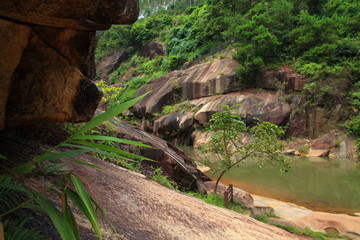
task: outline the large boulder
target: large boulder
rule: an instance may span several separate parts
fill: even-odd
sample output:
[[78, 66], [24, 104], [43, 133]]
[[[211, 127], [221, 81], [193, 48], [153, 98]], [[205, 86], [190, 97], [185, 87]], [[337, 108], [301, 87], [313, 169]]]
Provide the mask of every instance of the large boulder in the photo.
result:
[[152, 41], [148, 43], [143, 47], [142, 54], [142, 56], [148, 58], [152, 59], [156, 57], [157, 56], [163, 56], [165, 53], [165, 46], [162, 42], [156, 41]]
[[133, 108], [133, 110], [136, 114], [144, 116], [153, 114], [161, 111], [164, 106], [176, 103], [181, 98], [187, 100], [200, 98], [217, 94], [222, 94], [232, 92], [236, 90], [235, 83], [236, 67], [239, 66], [237, 62], [231, 59], [215, 59], [217, 60], [196, 65], [182, 71], [175, 71], [158, 78], [152, 80], [138, 91], [137, 95], [141, 95], [151, 90], [151, 93], [136, 104]]
[[76, 122], [90, 120], [103, 93], [89, 80], [95, 77], [94, 51], [95, 45], [95, 30], [109, 28], [112, 23], [131, 23], [135, 21], [138, 15], [138, 2], [134, 0], [118, 1], [91, 1], [87, 0], [77, 1], [45, 1], [5, 0], [0, 2], [0, 59], [1, 63], [0, 70], [0, 131], [6, 127], [36, 122], [60, 122], [71, 121]]
[[17, 21], [39, 25], [80, 30], [104, 30], [110, 28], [111, 24], [129, 24], [134, 22], [138, 19], [139, 8], [138, 1], [132, 0], [87, 0], [71, 1], [55, 0], [51, 1], [39, 0], [2, 0], [0, 3], [0, 16]]
[[202, 100], [207, 102], [206, 103], [198, 101], [198, 104], [204, 105], [195, 113], [195, 118], [200, 124], [204, 124], [210, 120], [213, 113], [224, 110], [220, 105], [227, 105], [232, 106], [237, 105], [236, 110], [240, 111], [244, 120], [247, 125], [255, 124], [257, 118], [262, 121], [268, 121], [278, 125], [285, 125], [291, 111], [290, 105], [278, 99], [277, 95], [268, 91], [253, 89], [249, 89], [242, 92], [227, 94], [228, 95], [210, 97]]

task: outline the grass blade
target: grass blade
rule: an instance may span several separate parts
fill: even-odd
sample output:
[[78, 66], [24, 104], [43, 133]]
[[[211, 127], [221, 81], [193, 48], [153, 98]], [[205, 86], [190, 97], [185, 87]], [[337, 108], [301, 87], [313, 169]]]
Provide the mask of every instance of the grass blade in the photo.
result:
[[50, 202], [44, 198], [40, 196], [38, 196], [36, 200], [42, 206], [44, 210], [49, 216], [60, 235], [63, 240], [73, 240], [76, 238], [75, 237], [71, 229], [69, 224], [65, 218], [55, 206]]
[[98, 219], [93, 206], [92, 203], [92, 201], [86, 190], [84, 186], [77, 176], [73, 175], [71, 175], [71, 178], [74, 185], [81, 199], [90, 215], [90, 220], [95, 231], [97, 233], [98, 239], [102, 239], [101, 231], [99, 226]]
[[6, 157], [0, 154], [0, 159], [6, 159]]
[[67, 194], [64, 192], [61, 193], [61, 198], [63, 210], [63, 214], [64, 216], [67, 220], [75, 236], [75, 240], [80, 240], [80, 237], [78, 227], [74, 216], [68, 204], [67, 199]]
[[88, 150], [89, 152], [93, 152], [98, 153], [103, 155], [112, 157], [117, 158], [123, 159], [125, 160], [132, 161], [134, 160], [128, 159], [120, 155], [104, 151], [100, 150], [99, 149], [85, 146], [72, 144], [67, 144], [67, 143], [62, 146], [76, 147], [82, 149]]
[[127, 157], [140, 159], [143, 160], [151, 160], [145, 157], [130, 153], [114, 147], [100, 144], [83, 141], [79, 141], [73, 140], [72, 142], [83, 145], [98, 149], [112, 153]]
[[[36, 155], [33, 159], [34, 162], [38, 162], [52, 160], [67, 158], [82, 154], [87, 152], [86, 150], [82, 149], [80, 150], [74, 150], [63, 152], [55, 152], [57, 153], [48, 152], [44, 154], [37, 156]], [[59, 146], [63, 146], [63, 144], [62, 144]]]
[[131, 107], [135, 104], [145, 96], [148, 94], [144, 94], [136, 98], [124, 103], [117, 106], [97, 116], [90, 121], [77, 131], [71, 138], [78, 135], [82, 134], [107, 120], [116, 116]]
[[133, 145], [138, 146], [149, 148], [151, 148], [151, 146], [145, 144], [140, 142], [130, 140], [122, 139], [115, 137], [104, 136], [94, 135], [77, 135], [79, 136], [74, 136], [73, 139], [84, 140], [93, 140], [110, 141], [117, 142], [125, 144]]
[[11, 171], [12, 174], [26, 174], [30, 172], [31, 172], [31, 171], [35, 166], [33, 164], [29, 163], [25, 164], [24, 164], [17, 167], [14, 167]]
[[72, 158], [69, 159], [79, 164], [84, 165], [95, 168], [99, 169], [103, 169], [103, 168], [94, 164], [92, 164], [79, 160]]

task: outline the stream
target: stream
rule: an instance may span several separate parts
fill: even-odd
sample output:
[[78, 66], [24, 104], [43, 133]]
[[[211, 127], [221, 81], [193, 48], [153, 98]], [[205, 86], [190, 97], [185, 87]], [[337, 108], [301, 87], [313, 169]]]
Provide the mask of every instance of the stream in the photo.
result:
[[[296, 204], [315, 211], [321, 211], [333, 213], [344, 213], [352, 215], [355, 213], [360, 213], [360, 165], [357, 160], [334, 158], [306, 157], [295, 157], [290, 157], [292, 161], [292, 169], [287, 173], [281, 173], [279, 169], [267, 164], [260, 168], [255, 160], [248, 161], [235, 167], [225, 174], [221, 181], [225, 185], [231, 183], [236, 187], [240, 188], [253, 194]], [[201, 160], [191, 147], [181, 147], [188, 155], [197, 161]], [[219, 176], [219, 172], [210, 171], [205, 174], [214, 180]], [[211, 163], [209, 167], [215, 169], [216, 163]]]

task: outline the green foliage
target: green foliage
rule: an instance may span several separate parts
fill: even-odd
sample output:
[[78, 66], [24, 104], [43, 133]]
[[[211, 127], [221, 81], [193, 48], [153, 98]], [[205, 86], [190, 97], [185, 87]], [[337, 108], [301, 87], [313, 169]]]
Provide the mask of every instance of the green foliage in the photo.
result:
[[96, 84], [102, 91], [103, 92], [103, 96], [101, 100], [102, 103], [108, 102], [114, 100], [115, 96], [115, 95], [117, 92], [122, 90], [122, 87], [113, 87], [106, 85], [105, 81], [101, 80], [96, 83]]
[[353, 239], [345, 235], [330, 233], [324, 233], [312, 231], [311, 229], [307, 228], [300, 228], [289, 226], [280, 225], [276, 224], [272, 224], [291, 233], [301, 236], [309, 237], [311, 238], [324, 240], [341, 239], [348, 239], [348, 240]]
[[173, 189], [177, 190], [177, 187], [174, 182], [170, 181], [167, 176], [163, 175], [162, 170], [162, 168], [157, 168], [153, 170], [155, 171], [154, 172], [151, 177], [152, 180], [158, 182], [158, 183], [167, 187]]
[[[3, 223], [3, 232], [2, 232], [0, 227], [0, 239], [13, 240], [22, 240], [26, 239], [37, 240], [42, 240], [46, 238], [41, 235], [40, 231], [35, 228], [30, 229], [26, 227], [26, 223], [28, 220], [28, 218], [21, 218], [19, 219], [14, 220], [16, 221], [5, 220]], [[1, 221], [0, 224], [1, 226]]]
[[[212, 152], [218, 156], [219, 162], [219, 167], [222, 171], [217, 179], [214, 192], [216, 192], [218, 183], [224, 174], [229, 170], [243, 161], [249, 158], [256, 157], [260, 158], [273, 165], [280, 167], [280, 170], [286, 172], [290, 166], [282, 154], [283, 145], [278, 139], [284, 135], [284, 130], [283, 128], [269, 122], [261, 122], [249, 129], [241, 118], [240, 113], [236, 111], [237, 105], [230, 107], [226, 105], [223, 105], [224, 110], [213, 114], [210, 123], [206, 130], [207, 132], [211, 133], [211, 139], [202, 147], [201, 151], [205, 153]], [[248, 131], [252, 136], [246, 144], [243, 144], [243, 138]]]

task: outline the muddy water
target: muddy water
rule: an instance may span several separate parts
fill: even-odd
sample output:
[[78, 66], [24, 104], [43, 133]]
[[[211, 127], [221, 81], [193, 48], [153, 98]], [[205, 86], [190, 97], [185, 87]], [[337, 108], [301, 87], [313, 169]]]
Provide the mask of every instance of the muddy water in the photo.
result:
[[[360, 166], [356, 160], [348, 159], [307, 158], [307, 157], [292, 157], [292, 169], [287, 173], [281, 173], [278, 169], [268, 165], [259, 168], [256, 161], [249, 161], [234, 168], [223, 177], [222, 182], [226, 184], [230, 183], [253, 194], [263, 196], [297, 204], [313, 210], [337, 213], [345, 213], [349, 214], [360, 213]], [[219, 173], [210, 171], [205, 174], [215, 180]], [[195, 159], [199, 160], [198, 156], [194, 154], [191, 148], [184, 150]], [[215, 168], [215, 163], [210, 167]]]

